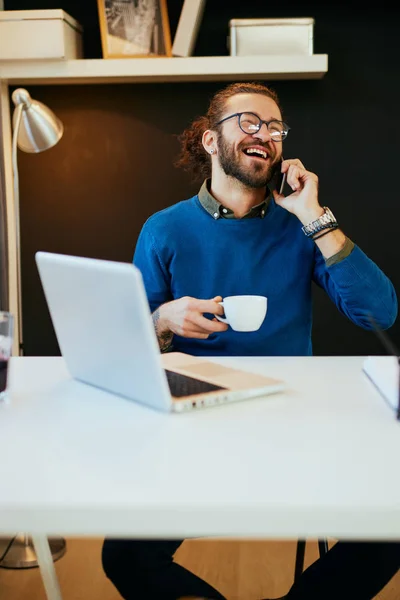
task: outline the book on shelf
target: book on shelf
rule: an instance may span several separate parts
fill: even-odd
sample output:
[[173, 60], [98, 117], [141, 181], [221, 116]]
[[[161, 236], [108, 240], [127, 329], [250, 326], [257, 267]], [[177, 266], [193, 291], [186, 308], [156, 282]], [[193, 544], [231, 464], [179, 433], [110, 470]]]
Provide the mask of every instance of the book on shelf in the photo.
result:
[[172, 55], [179, 57], [187, 57], [192, 55], [196, 41], [201, 21], [203, 16], [206, 0], [184, 0], [184, 1], [172, 47]]

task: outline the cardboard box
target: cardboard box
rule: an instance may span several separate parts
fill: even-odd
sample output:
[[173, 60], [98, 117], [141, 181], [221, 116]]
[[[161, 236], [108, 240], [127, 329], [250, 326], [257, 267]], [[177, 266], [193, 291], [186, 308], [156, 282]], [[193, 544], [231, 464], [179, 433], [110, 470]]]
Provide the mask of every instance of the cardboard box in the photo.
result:
[[264, 55], [313, 55], [313, 38], [314, 18], [282, 18], [280, 19], [233, 19], [229, 21], [230, 32], [228, 43], [231, 56]]
[[0, 11], [0, 60], [76, 59], [83, 58], [82, 41], [83, 29], [77, 21], [61, 9], [44, 10]]

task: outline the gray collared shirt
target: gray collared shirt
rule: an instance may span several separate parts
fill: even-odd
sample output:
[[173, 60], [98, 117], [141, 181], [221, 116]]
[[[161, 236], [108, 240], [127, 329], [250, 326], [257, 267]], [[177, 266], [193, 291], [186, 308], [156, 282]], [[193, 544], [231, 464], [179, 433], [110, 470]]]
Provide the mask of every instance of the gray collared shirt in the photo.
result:
[[[203, 208], [215, 219], [223, 218], [224, 219], [234, 219], [236, 218], [233, 211], [227, 207], [225, 207], [213, 197], [210, 191], [211, 181], [210, 179], [206, 179], [203, 183], [198, 193], [199, 200]], [[250, 209], [241, 219], [252, 218], [265, 218], [271, 198], [271, 193], [268, 193], [264, 201]], [[347, 237], [343, 248], [337, 253], [326, 260], [326, 266], [328, 267], [341, 261], [351, 253], [354, 247], [354, 243]]]
[[[221, 218], [228, 219], [233, 219], [237, 218], [232, 210], [224, 206], [214, 198], [210, 192], [211, 179], [206, 179], [200, 189], [198, 194], [199, 200], [205, 210], [215, 219]], [[251, 208], [241, 219], [260, 217], [261, 219], [265, 216], [271, 196], [269, 194], [263, 202]]]

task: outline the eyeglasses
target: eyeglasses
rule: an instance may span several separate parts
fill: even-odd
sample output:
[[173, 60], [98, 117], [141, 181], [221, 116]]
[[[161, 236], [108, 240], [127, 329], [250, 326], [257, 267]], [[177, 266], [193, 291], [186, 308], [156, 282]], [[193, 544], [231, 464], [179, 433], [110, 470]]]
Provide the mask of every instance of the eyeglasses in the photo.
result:
[[278, 120], [264, 121], [255, 114], [251, 112], [242, 112], [240, 113], [236, 113], [224, 118], [215, 124], [218, 125], [234, 117], [238, 117], [238, 123], [240, 128], [244, 133], [252, 135], [258, 132], [264, 123], [273, 141], [281, 142], [287, 137], [290, 127], [284, 122]]

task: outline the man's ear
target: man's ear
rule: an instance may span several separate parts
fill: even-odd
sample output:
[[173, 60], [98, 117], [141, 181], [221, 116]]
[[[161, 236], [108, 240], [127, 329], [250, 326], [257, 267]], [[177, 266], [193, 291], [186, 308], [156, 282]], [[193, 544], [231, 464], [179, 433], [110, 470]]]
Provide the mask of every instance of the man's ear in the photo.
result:
[[215, 132], [209, 129], [204, 132], [202, 138], [202, 143], [204, 148], [208, 154], [215, 154], [216, 152], [217, 144], [216, 142], [217, 140]]

